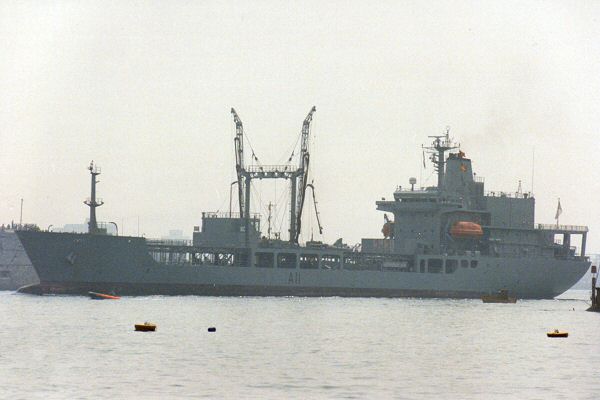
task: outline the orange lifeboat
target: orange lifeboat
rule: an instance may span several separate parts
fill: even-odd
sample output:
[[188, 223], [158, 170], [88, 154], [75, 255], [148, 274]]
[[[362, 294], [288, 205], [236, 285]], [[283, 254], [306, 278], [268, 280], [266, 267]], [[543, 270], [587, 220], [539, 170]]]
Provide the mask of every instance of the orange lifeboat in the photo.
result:
[[458, 221], [451, 226], [450, 233], [454, 238], [478, 238], [483, 236], [483, 231], [481, 225], [473, 222], [465, 221]]

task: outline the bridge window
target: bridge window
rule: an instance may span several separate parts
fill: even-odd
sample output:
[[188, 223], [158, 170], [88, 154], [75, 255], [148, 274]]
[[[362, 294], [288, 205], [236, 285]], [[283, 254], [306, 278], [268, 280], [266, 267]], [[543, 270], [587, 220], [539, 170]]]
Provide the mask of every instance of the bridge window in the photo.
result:
[[422, 259], [420, 261], [420, 272], [423, 273], [425, 272], [425, 261], [426, 260]]
[[328, 269], [332, 270], [336, 269], [340, 269], [340, 257], [337, 255], [323, 255], [321, 258], [321, 268], [324, 269]]
[[265, 268], [273, 268], [274, 266], [274, 255], [273, 253], [265, 252], [256, 252], [255, 255], [255, 265], [256, 267]]
[[466, 268], [470, 265], [469, 264], [468, 260], [461, 260], [461, 266], [462, 268]]
[[476, 268], [478, 264], [478, 260], [471, 260], [470, 264], [471, 268]]
[[431, 258], [433, 259], [428, 259], [428, 272], [431, 273], [441, 273], [442, 271], [443, 260], [441, 259]]
[[445, 265], [445, 271], [447, 274], [455, 272], [458, 266], [458, 260], [452, 259], [447, 259]]
[[317, 269], [318, 267], [318, 255], [316, 254], [301, 254], [300, 257], [300, 268], [305, 269]]
[[277, 258], [277, 262], [278, 268], [296, 268], [296, 260], [297, 258], [295, 253], [279, 253]]

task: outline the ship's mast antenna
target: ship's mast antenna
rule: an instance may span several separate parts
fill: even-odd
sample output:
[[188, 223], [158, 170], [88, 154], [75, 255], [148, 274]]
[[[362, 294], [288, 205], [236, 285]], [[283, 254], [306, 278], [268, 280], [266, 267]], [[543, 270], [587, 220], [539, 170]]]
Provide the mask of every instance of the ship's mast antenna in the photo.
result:
[[268, 209], [268, 226], [267, 235], [268, 239], [271, 239], [271, 228], [272, 210], [272, 202], [269, 202]]
[[444, 135], [430, 136], [427, 137], [433, 138], [433, 143], [428, 147], [424, 147], [432, 154], [430, 158], [433, 163], [438, 174], [438, 191], [441, 191], [443, 187], [445, 170], [444, 166], [445, 164], [445, 152], [460, 147], [453, 143], [449, 136], [450, 127], [446, 127], [446, 131]]
[[95, 209], [100, 206], [104, 204], [102, 200], [96, 198], [96, 185], [99, 181], [95, 178], [101, 173], [100, 169], [92, 160], [88, 168], [90, 172], [91, 178], [91, 197], [85, 200], [84, 203], [90, 207], [90, 214], [88, 226], [88, 234], [95, 234], [99, 233], [96, 217], [96, 213]]
[[531, 182], [531, 196], [533, 196], [534, 192], [534, 181], [535, 163], [535, 147], [533, 147], [532, 152], [532, 163]]

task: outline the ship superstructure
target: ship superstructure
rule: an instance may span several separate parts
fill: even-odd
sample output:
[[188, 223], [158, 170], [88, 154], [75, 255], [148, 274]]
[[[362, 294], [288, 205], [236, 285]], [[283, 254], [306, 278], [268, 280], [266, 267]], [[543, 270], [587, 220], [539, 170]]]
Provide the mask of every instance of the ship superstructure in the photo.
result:
[[[471, 161], [451, 140], [448, 133], [434, 137], [429, 150], [438, 175], [437, 186], [415, 189], [416, 179], [410, 178], [410, 188], [397, 187], [392, 200], [376, 202], [377, 209], [393, 215], [392, 220], [385, 213], [384, 238], [362, 240], [360, 248], [344, 246], [340, 241], [333, 245], [310, 241], [304, 245], [299, 244], [303, 209], [308, 182], [310, 124], [315, 110], [313, 106], [302, 124], [299, 165], [245, 165], [243, 125], [235, 110], [231, 110], [236, 128], [235, 145], [239, 212], [203, 212], [201, 226], [194, 230], [192, 242], [154, 241], [138, 237], [119, 237], [100, 232], [90, 224], [90, 233], [83, 235], [46, 232], [17, 232], [40, 278], [41, 283], [22, 290], [37, 293], [61, 293], [114, 292], [122, 295], [133, 294], [266, 295], [432, 297], [478, 298], [483, 294], [506, 290], [520, 298], [551, 298], [570, 288], [588, 270], [589, 262], [585, 254], [587, 227], [536, 224], [534, 220], [535, 200], [530, 193], [485, 193], [483, 180], [473, 173]], [[290, 183], [289, 240], [262, 236], [260, 215], [250, 212], [250, 186], [253, 179], [287, 179]], [[96, 205], [94, 168], [90, 167], [92, 182], [92, 203]], [[571, 245], [573, 236], [581, 236], [579, 250]]]
[[[536, 224], [534, 220], [535, 208], [535, 199], [531, 194], [519, 190], [515, 192], [485, 192], [484, 179], [473, 174], [471, 160], [460, 150], [446, 156], [446, 152], [455, 148], [447, 133], [443, 136], [435, 136], [430, 149], [434, 152], [432, 158], [438, 173], [438, 186], [419, 189], [398, 187], [394, 193], [391, 201], [377, 201], [377, 209], [394, 215], [392, 236], [386, 239], [363, 240], [363, 251], [379, 251], [407, 255], [443, 254], [448, 255], [461, 255], [469, 252], [494, 257], [547, 257], [561, 259], [585, 259], [585, 251], [588, 228], [584, 226], [545, 224]], [[581, 245], [579, 250], [570, 245], [574, 236], [579, 236]]]

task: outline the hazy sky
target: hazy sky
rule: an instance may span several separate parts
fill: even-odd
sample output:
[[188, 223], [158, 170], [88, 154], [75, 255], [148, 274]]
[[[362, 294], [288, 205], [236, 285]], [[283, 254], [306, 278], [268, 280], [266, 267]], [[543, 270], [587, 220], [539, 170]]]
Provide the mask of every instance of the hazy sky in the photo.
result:
[[[357, 2], [295, 2], [21, 1], [0, 1], [0, 222], [19, 221], [19, 199], [24, 198], [24, 220], [43, 226], [84, 222], [89, 210], [82, 202], [89, 194], [88, 164], [93, 158], [102, 168], [98, 192], [107, 204], [98, 209], [99, 221], [116, 221], [127, 234], [136, 234], [139, 215], [140, 233], [156, 238], [175, 228], [190, 234], [202, 211], [229, 210], [229, 184], [234, 180], [232, 105], [238, 111], [256, 154], [263, 164], [281, 163], [288, 158], [309, 108], [315, 105], [311, 170], [327, 243], [341, 237], [352, 244], [362, 237], [381, 237], [382, 213], [375, 210], [375, 200], [390, 196], [397, 185], [407, 185], [411, 175], [429, 185], [435, 182], [430, 164], [423, 172], [420, 146], [449, 126], [479, 175], [485, 177], [487, 190], [516, 191], [520, 179], [526, 192], [532, 189], [532, 156], [535, 148], [534, 188], [537, 222], [553, 223], [558, 197], [562, 204], [561, 223], [589, 225], [588, 251], [600, 253], [600, 1]], [[285, 196], [286, 182], [257, 185], [254, 204], [263, 206]], [[307, 236], [316, 230], [313, 217], [306, 217]], [[279, 201], [278, 211], [283, 214], [287, 201]]]

